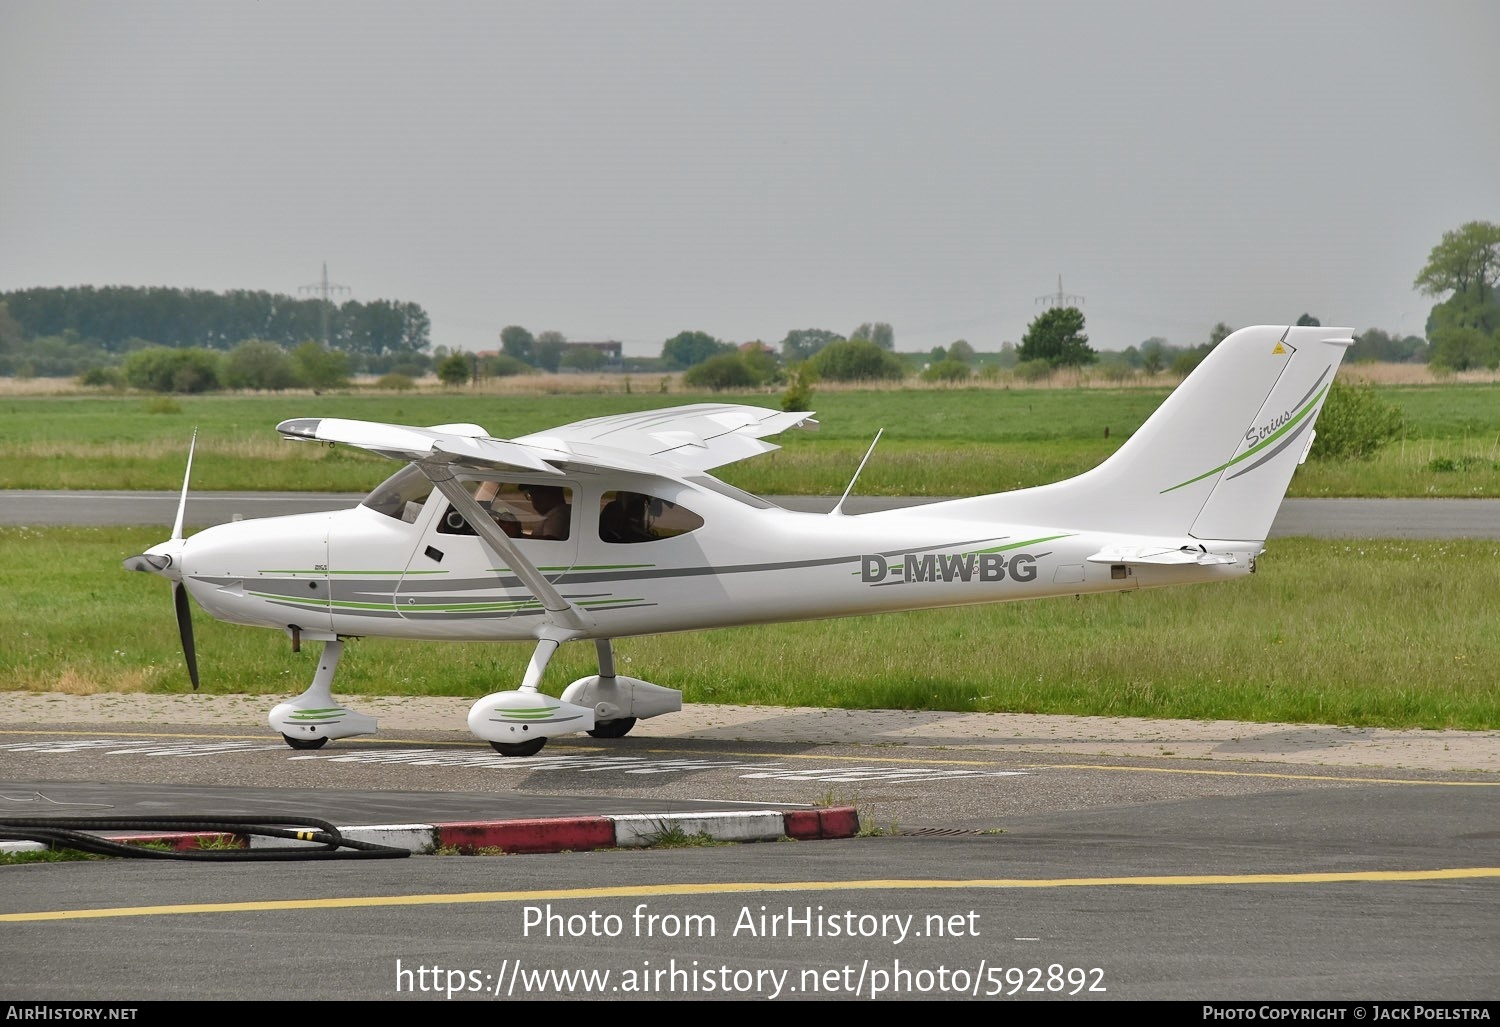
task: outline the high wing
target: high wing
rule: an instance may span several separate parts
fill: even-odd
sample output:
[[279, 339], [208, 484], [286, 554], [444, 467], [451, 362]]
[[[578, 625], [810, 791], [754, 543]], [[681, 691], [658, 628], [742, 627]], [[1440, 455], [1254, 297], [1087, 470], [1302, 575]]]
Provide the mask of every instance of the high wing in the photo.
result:
[[562, 473], [547, 458], [560, 458], [564, 454], [537, 452], [535, 448], [488, 437], [483, 428], [470, 424], [441, 425], [427, 428], [339, 418], [294, 418], [277, 424], [277, 431], [287, 439], [347, 444], [391, 458], [421, 463], [435, 458], [441, 462], [474, 466], [499, 466], [548, 474]]
[[454, 477], [454, 467], [499, 467], [558, 476], [572, 466], [658, 473], [665, 469], [688, 472], [705, 470], [779, 448], [761, 439], [795, 426], [817, 427], [809, 412], [787, 413], [749, 405], [700, 404], [643, 412], [593, 418], [513, 440], [495, 439], [477, 424], [454, 424], [420, 427], [338, 418], [293, 418], [279, 423], [276, 430], [287, 439], [345, 444], [415, 464], [458, 509], [492, 552], [510, 566], [545, 608], [541, 636], [559, 642], [592, 624], [592, 617], [563, 596], [495, 525]]
[[497, 466], [556, 475], [569, 466], [660, 472], [664, 467], [683, 472], [704, 471], [780, 448], [763, 439], [793, 427], [817, 428], [811, 412], [783, 412], [750, 405], [698, 404], [588, 419], [510, 440], [492, 438], [477, 424], [450, 424], [426, 428], [338, 418], [297, 418], [281, 422], [276, 430], [286, 438], [348, 444], [397, 459], [419, 462], [434, 460], [465, 466]]

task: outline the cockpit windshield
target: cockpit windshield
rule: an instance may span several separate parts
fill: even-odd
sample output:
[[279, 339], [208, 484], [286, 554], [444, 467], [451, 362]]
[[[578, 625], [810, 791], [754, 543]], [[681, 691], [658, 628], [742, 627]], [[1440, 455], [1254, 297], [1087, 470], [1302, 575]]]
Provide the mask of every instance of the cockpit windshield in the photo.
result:
[[380, 484], [360, 504], [387, 516], [410, 523], [415, 521], [432, 490], [432, 483], [415, 465], [408, 465]]

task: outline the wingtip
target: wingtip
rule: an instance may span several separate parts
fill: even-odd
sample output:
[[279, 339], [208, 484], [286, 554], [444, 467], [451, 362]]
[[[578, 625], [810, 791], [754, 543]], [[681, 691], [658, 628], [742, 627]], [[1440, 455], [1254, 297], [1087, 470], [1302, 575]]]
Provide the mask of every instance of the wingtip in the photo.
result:
[[293, 418], [280, 422], [276, 427], [277, 432], [286, 438], [316, 440], [318, 428], [323, 418]]

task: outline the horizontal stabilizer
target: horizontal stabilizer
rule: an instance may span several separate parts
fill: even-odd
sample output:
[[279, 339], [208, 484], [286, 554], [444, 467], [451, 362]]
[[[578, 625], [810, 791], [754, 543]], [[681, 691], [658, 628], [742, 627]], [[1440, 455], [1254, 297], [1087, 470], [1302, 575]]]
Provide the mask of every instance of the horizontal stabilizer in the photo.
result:
[[1232, 554], [1210, 553], [1197, 546], [1185, 546], [1177, 548], [1145, 546], [1109, 546], [1088, 557], [1086, 561], [1096, 563], [1136, 565], [1194, 565], [1205, 566], [1237, 563], [1236, 557]]

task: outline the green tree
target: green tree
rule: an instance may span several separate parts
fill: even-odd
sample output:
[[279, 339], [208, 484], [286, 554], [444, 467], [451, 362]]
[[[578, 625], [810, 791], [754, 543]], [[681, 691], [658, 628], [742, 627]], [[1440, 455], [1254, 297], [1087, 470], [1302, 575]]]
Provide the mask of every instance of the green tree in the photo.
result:
[[1165, 357], [1166, 341], [1159, 337], [1150, 337], [1139, 346], [1140, 364], [1144, 372], [1149, 376], [1154, 376], [1162, 371], [1165, 364]]
[[24, 342], [25, 334], [20, 324], [9, 312], [7, 303], [0, 300], [0, 354], [15, 350]]
[[780, 346], [783, 361], [788, 365], [807, 360], [828, 344], [837, 341], [841, 341], [843, 337], [834, 332], [822, 329], [812, 328], [789, 331]]
[[510, 325], [501, 330], [500, 336], [503, 353], [521, 362], [529, 365], [534, 363], [534, 351], [535, 339], [531, 332], [519, 325]]
[[1088, 337], [1083, 331], [1085, 323], [1084, 316], [1079, 308], [1054, 306], [1045, 311], [1031, 322], [1017, 351], [1018, 359], [1022, 362], [1045, 359], [1051, 367], [1080, 366], [1095, 362], [1098, 354], [1088, 345]]
[[889, 351], [894, 349], [894, 332], [892, 327], [889, 323], [879, 322], [874, 323], [866, 322], [861, 324], [850, 334], [849, 339], [871, 341], [881, 348]]
[[581, 371], [596, 371], [603, 367], [607, 361], [607, 357], [602, 351], [586, 346], [577, 346], [566, 349], [562, 356], [560, 366]]
[[317, 342], [308, 341], [297, 347], [291, 354], [292, 365], [302, 385], [317, 390], [347, 387], [349, 374], [349, 357], [342, 351], [325, 348]]
[[1296, 326], [1321, 326], [1320, 320], [1312, 315], [1305, 313], [1298, 318]]
[[733, 344], [722, 342], [702, 331], [684, 331], [664, 342], [662, 357], [663, 363], [668, 369], [681, 370], [702, 362], [715, 355], [735, 351]]
[[454, 387], [463, 385], [469, 381], [471, 374], [470, 360], [467, 353], [461, 352], [455, 352], [437, 363], [436, 372], [437, 376], [443, 384]]
[[745, 360], [744, 355], [738, 352], [719, 354], [689, 368], [683, 376], [684, 384], [696, 388], [706, 388], [715, 392], [730, 389], [751, 387], [758, 384], [757, 376]]
[[143, 338], [174, 348], [198, 346], [223, 351], [245, 339], [264, 339], [289, 347], [304, 339], [321, 337], [326, 315], [331, 343], [354, 351], [363, 359], [398, 349], [423, 350], [428, 344], [429, 318], [417, 304], [378, 300], [366, 305], [352, 300], [336, 308], [320, 299], [300, 299], [258, 291], [233, 290], [220, 294], [199, 290], [159, 287], [83, 286], [38, 288], [0, 294], [29, 338], [59, 334], [72, 329], [82, 338], [111, 352], [124, 351], [130, 338]]
[[1185, 377], [1193, 371], [1203, 360], [1209, 352], [1209, 347], [1205, 345], [1180, 351], [1173, 358], [1171, 365], [1172, 372], [1179, 376]]
[[163, 393], [197, 393], [216, 390], [220, 387], [219, 367], [221, 355], [202, 348], [176, 348], [160, 346], [152, 346], [133, 352], [125, 361], [122, 369], [127, 383], [134, 388]]
[[1427, 357], [1428, 341], [1416, 336], [1398, 337], [1373, 328], [1355, 336], [1355, 341], [1348, 353], [1349, 362], [1369, 361], [1402, 362], [1425, 361]]
[[1210, 351], [1218, 345], [1234, 331], [1230, 326], [1221, 321], [1216, 324], [1211, 331], [1210, 336], [1205, 353]]
[[1021, 360], [1013, 365], [1012, 372], [1017, 379], [1024, 382], [1034, 382], [1044, 380], [1050, 377], [1055, 369], [1051, 363], [1044, 359]]
[[480, 358], [479, 368], [482, 374], [491, 377], [506, 377], [530, 373], [535, 373], [535, 368], [505, 353]]
[[409, 391], [415, 388], [415, 381], [408, 375], [395, 372], [390, 372], [381, 376], [375, 383], [377, 388], [392, 391]]
[[1443, 235], [1442, 239], [1431, 251], [1427, 262], [1415, 278], [1413, 286], [1425, 295], [1437, 296], [1450, 292], [1456, 295], [1474, 293], [1481, 307], [1488, 304], [1488, 295], [1493, 293], [1500, 275], [1500, 225], [1483, 221], [1473, 221]]
[[816, 379], [816, 371], [805, 361], [788, 366], [787, 372], [787, 385], [779, 404], [780, 409], [787, 412], [805, 411], [811, 403]]
[[921, 372], [921, 378], [926, 381], [933, 382], [960, 382], [969, 380], [972, 376], [972, 370], [967, 363], [960, 360], [946, 358], [932, 364]]
[[754, 385], [761, 385], [772, 382], [780, 382], [783, 378], [782, 365], [777, 353], [761, 341], [757, 340], [745, 345], [740, 353], [747, 367], [755, 378]]
[[331, 312], [329, 330], [330, 344], [349, 353], [353, 361], [366, 370], [382, 367], [399, 358], [410, 359], [411, 355], [421, 353], [429, 344], [430, 318], [418, 304], [376, 300], [366, 303], [350, 300]]
[[1381, 399], [1372, 386], [1365, 384], [1350, 384], [1334, 380], [1318, 418], [1313, 444], [1308, 454], [1310, 458], [1336, 460], [1369, 459], [1388, 442], [1400, 437], [1403, 427], [1403, 417], [1399, 408]]
[[228, 353], [224, 362], [224, 382], [229, 388], [280, 391], [296, 385], [296, 376], [290, 357], [281, 346], [267, 340], [251, 339], [241, 343]]
[[549, 372], [555, 372], [559, 369], [563, 355], [567, 347], [567, 340], [562, 333], [554, 331], [544, 331], [537, 336], [534, 347], [534, 365]]
[[809, 363], [819, 379], [833, 381], [867, 381], [900, 380], [906, 376], [906, 363], [869, 339], [851, 339], [826, 345]]
[[974, 361], [976, 354], [972, 345], [965, 340], [959, 339], [950, 345], [946, 352], [946, 358], [950, 360], [969, 364]]
[[1433, 367], [1456, 371], [1500, 367], [1500, 335], [1492, 336], [1477, 328], [1455, 323], [1440, 325], [1433, 333], [1430, 362]]

